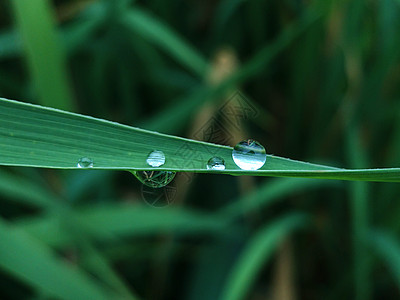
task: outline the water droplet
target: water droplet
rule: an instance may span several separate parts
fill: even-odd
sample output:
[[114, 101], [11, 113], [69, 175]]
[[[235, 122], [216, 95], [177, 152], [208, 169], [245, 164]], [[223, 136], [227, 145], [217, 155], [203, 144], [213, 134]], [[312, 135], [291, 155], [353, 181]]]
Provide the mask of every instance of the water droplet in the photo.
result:
[[142, 183], [150, 187], [157, 188], [159, 188], [165, 186], [171, 182], [175, 176], [176, 172], [168, 171], [159, 171], [151, 170], [149, 171], [137, 171], [133, 173]]
[[238, 167], [244, 170], [256, 170], [260, 168], [265, 164], [266, 158], [266, 153], [265, 149], [261, 144], [254, 140], [249, 139], [240, 142], [236, 144], [232, 152], [232, 156], [234, 161]]
[[177, 190], [176, 186], [172, 183], [169, 185], [165, 186], [161, 188], [152, 188], [143, 184], [141, 189], [142, 195], [142, 199], [149, 205], [156, 208], [160, 208], [165, 207], [173, 203], [174, 202], [177, 191]]
[[207, 169], [211, 170], [225, 170], [225, 163], [223, 159], [219, 157], [213, 157], [208, 161], [207, 165]]
[[165, 162], [165, 156], [163, 152], [158, 150], [154, 150], [156, 151], [152, 151], [148, 156], [146, 160], [147, 164], [153, 167], [158, 167], [164, 164]]
[[93, 167], [93, 160], [91, 158], [85, 157], [83, 157], [79, 159], [77, 165], [78, 168], [89, 168]]

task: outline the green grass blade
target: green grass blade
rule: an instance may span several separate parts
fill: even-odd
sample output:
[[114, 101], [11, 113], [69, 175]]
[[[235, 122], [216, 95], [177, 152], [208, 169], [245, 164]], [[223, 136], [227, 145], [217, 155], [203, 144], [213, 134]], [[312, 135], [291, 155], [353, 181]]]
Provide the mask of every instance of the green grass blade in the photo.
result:
[[25, 49], [26, 55], [30, 69], [31, 76], [36, 84], [39, 102], [44, 105], [61, 109], [73, 110], [74, 106], [72, 94], [68, 82], [68, 77], [66, 72], [65, 59], [56, 32], [54, 23], [52, 19], [49, 1], [39, 0], [23, 1], [25, 0], [16, 0], [11, 2], [14, 8], [16, 19], [21, 35]]
[[57, 298], [69, 300], [72, 299], [122, 299], [111, 294], [100, 286], [92, 279], [78, 269], [68, 265], [59, 259], [46, 247], [22, 231], [7, 225], [0, 220], [0, 268], [10, 273], [24, 282], [42, 292]]
[[[88, 18], [84, 20], [80, 20], [64, 28], [60, 32], [59, 39], [69, 55], [74, 52], [85, 43], [100, 25], [104, 18], [102, 15], [94, 15], [92, 18]], [[21, 39], [19, 37], [18, 32], [12, 31], [8, 31], [0, 33], [0, 60], [13, 58], [16, 57], [20, 57], [23, 51], [23, 47]]]
[[259, 51], [253, 55], [253, 57], [242, 66], [239, 70], [226, 80], [227, 85], [238, 83], [251, 79], [256, 75], [261, 72], [271, 63], [272, 59], [279, 54], [312, 25], [323, 17], [327, 13], [330, 1], [326, 1], [326, 4], [322, 4], [307, 10], [299, 19], [286, 27], [273, 42], [266, 45]]
[[123, 280], [113, 269], [110, 264], [108, 260], [99, 253], [94, 247], [86, 245], [85, 248], [85, 265], [94, 273], [99, 277], [106, 283], [117, 291], [127, 300], [136, 300], [139, 298], [131, 292], [127, 284]]
[[188, 93], [176, 100], [176, 104], [172, 104], [172, 105], [157, 113], [140, 124], [141, 127], [151, 130], [157, 131], [162, 129], [166, 133], [173, 133], [184, 126], [194, 115], [194, 114], [200, 107], [204, 103], [209, 100], [212, 93], [212, 89], [207, 87], [197, 87], [192, 90]]
[[295, 213], [282, 218], [274, 223], [263, 228], [251, 239], [236, 263], [227, 280], [227, 282], [221, 298], [223, 300], [240, 300], [245, 298], [247, 292], [256, 278], [257, 274], [265, 263], [270, 259], [275, 249], [284, 238], [294, 230], [304, 225], [308, 222], [308, 218], [303, 214]]
[[[202, 142], [135, 128], [108, 121], [25, 103], [0, 98], [0, 165], [24, 166], [67, 169], [78, 169], [77, 162], [82, 157], [91, 158], [94, 162], [93, 169], [136, 170], [152, 170], [146, 163], [146, 159], [149, 153], [154, 150], [162, 150], [166, 156], [166, 163], [159, 170], [185, 171], [203, 173], [216, 173], [238, 175], [269, 176], [374, 181], [400, 182], [400, 168], [348, 170], [319, 165], [268, 155], [266, 164], [260, 169], [256, 171], [241, 170], [233, 161], [231, 147]], [[207, 170], [206, 165], [211, 156], [219, 156], [225, 160], [226, 167], [225, 171]]]
[[54, 200], [55, 197], [44, 188], [39, 186], [31, 181], [15, 175], [8, 172], [3, 169], [0, 169], [0, 194], [14, 201], [30, 206], [41, 208], [46, 208], [53, 207], [55, 203]]
[[[352, 228], [354, 271], [354, 278], [356, 299], [370, 299], [370, 285], [369, 280], [370, 274], [370, 269], [368, 259], [368, 254], [366, 251], [364, 244], [365, 239], [368, 232], [369, 217], [368, 206], [369, 208], [368, 185], [364, 182], [353, 182], [350, 187], [352, 222]], [[350, 157], [350, 162], [353, 167], [364, 167], [368, 164], [366, 154], [363, 150], [364, 148], [361, 143], [360, 132], [355, 125], [350, 125], [347, 132], [348, 148], [348, 153]]]
[[[82, 267], [86, 270], [92, 274], [96, 274], [97, 278], [101, 279], [103, 285], [109, 287], [113, 289], [123, 296], [123, 299], [130, 300], [136, 300], [139, 298], [133, 294], [124, 280], [115, 272], [108, 259], [102, 255], [102, 253], [90, 242], [90, 238], [79, 228], [74, 228], [76, 235], [75, 234], [76, 240], [75, 244], [80, 255], [80, 262]], [[70, 226], [74, 226], [77, 224], [70, 224]]]
[[178, 128], [192, 116], [194, 111], [204, 103], [213, 99], [216, 99], [234, 87], [245, 82], [266, 69], [271, 62], [287, 47], [307, 29], [319, 19], [324, 12], [315, 9], [311, 9], [298, 20], [292, 23], [283, 30], [273, 42], [268, 42], [261, 50], [256, 53], [235, 72], [219, 85], [211, 88], [199, 88], [194, 94], [186, 95], [181, 99], [178, 99], [175, 104], [164, 110], [142, 124], [142, 126], [151, 130], [157, 130], [166, 128], [167, 132], [172, 132]]
[[387, 268], [391, 271], [394, 278], [398, 287], [400, 287], [400, 244], [397, 238], [389, 233], [385, 231], [373, 230], [375, 231], [370, 231], [367, 237], [369, 245], [374, 251], [385, 263]]
[[207, 68], [207, 63], [200, 53], [199, 53], [180, 37], [173, 30], [144, 11], [143, 11], [138, 8], [126, 12], [121, 22], [129, 29], [141, 35], [146, 39], [154, 44], [166, 52], [176, 60], [189, 69], [201, 77], [204, 75]]
[[302, 191], [306, 191], [323, 187], [337, 187], [341, 185], [334, 181], [318, 180], [314, 180], [299, 178], [279, 178], [268, 181], [261, 185], [253, 192], [243, 196], [239, 199], [221, 209], [219, 213], [223, 216], [226, 216], [233, 219], [263, 208], [267, 207], [289, 195]]
[[88, 18], [87, 20], [81, 20], [74, 23], [70, 25], [60, 32], [60, 35], [66, 50], [70, 54], [78, 49], [93, 36], [102, 23], [104, 19], [102, 15], [97, 15], [92, 18]]
[[221, 219], [185, 210], [171, 209], [156, 210], [153, 208], [122, 205], [116, 205], [84, 209], [79, 211], [69, 212], [64, 215], [50, 214], [37, 218], [21, 220], [16, 223], [18, 227], [25, 230], [34, 236], [53, 246], [60, 246], [65, 244], [74, 240], [77, 233], [69, 229], [78, 227], [89, 236], [100, 241], [114, 240], [119, 237], [128, 237], [152, 235], [170, 231], [181, 234], [202, 234], [217, 233], [226, 226], [226, 222]]

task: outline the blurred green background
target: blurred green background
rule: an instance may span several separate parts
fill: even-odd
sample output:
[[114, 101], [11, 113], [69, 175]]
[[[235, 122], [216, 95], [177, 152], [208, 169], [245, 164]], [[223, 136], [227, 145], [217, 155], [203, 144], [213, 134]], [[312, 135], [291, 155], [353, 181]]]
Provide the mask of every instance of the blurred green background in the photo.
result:
[[[262, 143], [270, 154], [340, 167], [357, 168], [400, 167], [400, 0], [284, 0], [280, 1], [258, 0], [175, 0], [171, 1], [89, 0], [50, 1], [40, 0], [1, 0], [0, 5], [0, 96], [76, 112], [160, 132], [233, 145], [242, 139], [253, 138]], [[94, 171], [71, 171], [2, 167], [0, 171], [0, 299], [255, 299], [400, 299], [400, 219], [399, 184], [375, 183], [179, 174], [170, 187], [149, 192], [128, 172]], [[148, 205], [148, 196], [173, 203], [162, 208]]]

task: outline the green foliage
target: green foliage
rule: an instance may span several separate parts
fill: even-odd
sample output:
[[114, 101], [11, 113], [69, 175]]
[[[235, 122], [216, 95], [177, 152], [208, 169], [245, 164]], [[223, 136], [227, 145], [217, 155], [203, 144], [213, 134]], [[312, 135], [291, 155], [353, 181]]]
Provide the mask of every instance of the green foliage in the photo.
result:
[[34, 0], [29, 2], [17, 0], [11, 2], [14, 7], [16, 20], [20, 29], [21, 37], [31, 72], [31, 77], [37, 88], [38, 99], [40, 103], [57, 108], [71, 110], [73, 109], [74, 105], [67, 78], [64, 54], [60, 47], [51, 14], [51, 10], [48, 1]]
[[[158, 170], [202, 172], [212, 173], [217, 171], [208, 171], [206, 165], [211, 153], [215, 156], [221, 157], [226, 163], [226, 170], [217, 173], [236, 175], [282, 176], [375, 181], [400, 181], [400, 168], [380, 169], [368, 169], [348, 170], [296, 161], [269, 155], [267, 158], [268, 162], [259, 170], [252, 171], [240, 169], [233, 161], [230, 147], [170, 136], [126, 126], [107, 121], [47, 108], [21, 103], [0, 98], [0, 113], [2, 117], [0, 123], [3, 129], [3, 136], [1, 140], [0, 165], [76, 169], [80, 168], [78, 162], [80, 158], [87, 157], [94, 161], [93, 169], [151, 170], [146, 161], [147, 155], [154, 149], [160, 150], [167, 156], [167, 162]], [[182, 150], [193, 159], [188, 160], [181, 154]]]
[[12, 226], [2, 223], [0, 226], [0, 237], [2, 241], [0, 248], [0, 264], [2, 269], [30, 284], [42, 292], [49, 296], [54, 296], [60, 299], [86, 298], [107, 299], [110, 297], [117, 299], [122, 297], [117, 297], [97, 283], [89, 276], [60, 260], [46, 247], [22, 231], [15, 230]]
[[226, 286], [223, 292], [222, 300], [230, 300], [243, 299], [250, 288], [259, 271], [271, 255], [276, 248], [292, 230], [304, 225], [307, 221], [307, 219], [305, 215], [292, 214], [291, 215], [282, 217], [281, 220], [277, 221], [271, 225], [267, 226], [254, 235], [234, 266], [232, 272], [228, 277]]
[[[265, 1], [211, 1], [49, 0], [0, 0], [0, 299], [7, 299], [282, 299], [282, 289], [300, 299], [398, 299], [400, 282], [399, 239], [400, 124], [399, 120], [400, 4], [397, 0], [365, 1]], [[178, 171], [175, 180], [165, 188], [147, 189], [127, 171], [150, 170], [145, 158], [153, 150], [163, 150], [167, 163], [158, 169]], [[267, 163], [258, 171], [240, 170], [232, 160], [232, 146], [243, 138], [254, 138], [267, 148]], [[216, 155], [224, 159], [226, 170], [206, 170], [207, 159]], [[93, 158], [92, 170], [78, 170], [77, 161], [83, 157]], [[168, 207], [158, 208], [146, 205], [160, 198], [173, 202]], [[293, 253], [289, 260], [284, 253]]]

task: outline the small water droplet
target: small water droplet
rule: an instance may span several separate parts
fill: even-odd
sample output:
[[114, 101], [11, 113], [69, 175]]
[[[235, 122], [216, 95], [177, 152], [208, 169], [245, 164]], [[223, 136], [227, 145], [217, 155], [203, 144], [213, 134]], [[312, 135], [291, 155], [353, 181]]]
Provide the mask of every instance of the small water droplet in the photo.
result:
[[236, 144], [232, 152], [232, 156], [235, 163], [238, 167], [244, 170], [256, 170], [260, 168], [265, 164], [266, 158], [266, 153], [265, 149], [261, 144], [254, 140], [249, 139], [240, 142]]
[[85, 157], [83, 157], [79, 159], [77, 165], [78, 168], [89, 168], [93, 167], [93, 160], [91, 158]]
[[225, 170], [225, 163], [223, 159], [219, 157], [213, 157], [208, 161], [207, 165], [207, 169], [211, 170]]
[[153, 167], [158, 167], [164, 164], [165, 162], [165, 156], [163, 152], [158, 150], [154, 150], [156, 151], [152, 151], [148, 156], [146, 160], [147, 164]]
[[159, 171], [152, 170], [148, 171], [135, 171], [133, 174], [144, 184], [150, 187], [156, 188], [160, 188], [167, 185], [168, 184], [172, 181], [175, 176], [176, 172], [168, 171]]

